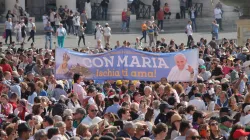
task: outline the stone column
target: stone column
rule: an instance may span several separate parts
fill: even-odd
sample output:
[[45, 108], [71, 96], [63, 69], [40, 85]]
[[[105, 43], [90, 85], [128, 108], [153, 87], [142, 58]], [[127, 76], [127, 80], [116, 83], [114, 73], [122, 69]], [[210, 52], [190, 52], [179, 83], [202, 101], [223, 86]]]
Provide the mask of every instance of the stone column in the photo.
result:
[[57, 9], [58, 8], [59, 8], [61, 4], [64, 8], [65, 6], [66, 5], [69, 7], [67, 8], [73, 11], [76, 11], [76, 0], [56, 0]]
[[108, 6], [108, 12], [110, 16], [110, 20], [113, 21], [121, 21], [121, 16], [123, 9], [127, 9], [127, 0], [109, 0], [109, 6], [108, 4], [109, 8]]
[[[6, 14], [8, 10], [11, 10], [13, 13], [14, 5], [16, 4], [16, 0], [5, 0], [5, 8]], [[21, 6], [25, 11], [25, 0], [18, 0], [18, 5]]]

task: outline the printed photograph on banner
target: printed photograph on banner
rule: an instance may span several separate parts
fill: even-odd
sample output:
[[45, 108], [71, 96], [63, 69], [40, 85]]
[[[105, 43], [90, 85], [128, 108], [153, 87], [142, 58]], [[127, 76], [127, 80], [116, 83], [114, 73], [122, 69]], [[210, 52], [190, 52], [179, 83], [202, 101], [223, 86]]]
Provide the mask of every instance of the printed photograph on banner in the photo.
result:
[[187, 82], [192, 81], [197, 79], [198, 69], [198, 50], [196, 49], [173, 53], [153, 53], [136, 50], [131, 48], [122, 47], [112, 51], [100, 54], [88, 54], [76, 52], [66, 49], [58, 48], [56, 51], [56, 78], [61, 79], [71, 79], [74, 73], [78, 73], [82, 75], [85, 79], [102, 80], [131, 80], [160, 81], [162, 77], [167, 77], [167, 81], [174, 82]]

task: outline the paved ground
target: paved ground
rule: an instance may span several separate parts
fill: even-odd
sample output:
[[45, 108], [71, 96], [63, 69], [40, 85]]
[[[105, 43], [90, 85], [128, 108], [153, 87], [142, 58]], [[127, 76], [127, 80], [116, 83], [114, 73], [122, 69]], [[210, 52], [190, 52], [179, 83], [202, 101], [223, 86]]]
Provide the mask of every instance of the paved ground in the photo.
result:
[[[122, 43], [125, 39], [126, 40], [132, 43], [135, 42], [135, 38], [137, 37], [141, 37], [141, 34], [139, 33], [137, 34], [116, 34], [112, 35], [111, 40], [111, 47], [114, 47], [115, 45], [117, 40], [119, 40], [122, 45]], [[187, 40], [187, 37], [185, 33], [172, 33], [170, 34], [161, 34], [157, 37], [159, 38], [163, 38], [162, 37], [166, 38], [167, 42], [171, 41], [170, 40], [170, 39], [174, 39], [175, 40], [177, 44], [184, 43], [186, 44]], [[76, 48], [78, 39], [77, 40], [76, 36], [70, 35], [71, 36], [67, 36], [65, 43], [65, 48]], [[35, 39], [35, 46], [38, 48], [44, 48], [45, 46], [45, 40], [43, 35], [37, 35]], [[193, 36], [195, 41], [200, 41], [198, 40], [202, 37], [205, 38], [209, 40], [211, 39], [211, 33], [194, 33], [194, 35]], [[87, 35], [86, 38], [86, 45], [91, 48], [95, 47], [96, 42], [93, 35]], [[236, 39], [237, 37], [237, 33], [235, 32], [232, 32], [228, 33], [220, 33], [219, 36], [220, 39], [225, 38], [232, 39]], [[53, 41], [53, 42], [57, 42], [57, 41], [54, 36]], [[29, 47], [29, 44], [31, 43], [27, 43], [25, 47]], [[5, 41], [1, 38], [0, 41], [3, 42]], [[81, 41], [81, 46], [79, 47], [84, 47]], [[12, 41], [15, 41], [15, 37], [13, 37], [14, 40]], [[55, 47], [55, 45], [52, 46]]]

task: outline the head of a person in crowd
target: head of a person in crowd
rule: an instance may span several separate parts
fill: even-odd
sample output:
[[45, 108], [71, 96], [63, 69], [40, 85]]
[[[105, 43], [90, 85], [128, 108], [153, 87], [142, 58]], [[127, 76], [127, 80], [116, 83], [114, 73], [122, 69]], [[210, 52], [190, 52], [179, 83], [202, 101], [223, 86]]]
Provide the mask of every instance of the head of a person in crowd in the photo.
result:
[[206, 118], [205, 114], [201, 111], [195, 111], [193, 114], [193, 123], [199, 124], [198, 125], [206, 123], [205, 122], [205, 118]]
[[246, 115], [250, 114], [250, 105], [248, 105], [244, 107], [244, 111], [245, 115]]
[[171, 106], [166, 102], [162, 102], [164, 103], [161, 103], [159, 107], [160, 111], [160, 113], [165, 114], [167, 114], [169, 111], [173, 109], [173, 106]]
[[199, 140], [201, 138], [197, 130], [192, 128], [187, 131], [185, 137], [186, 135], [186, 140]]
[[29, 127], [32, 128], [35, 126], [35, 121], [33, 117], [35, 116], [32, 114], [27, 114], [29, 115], [25, 116], [25, 120]]
[[77, 108], [75, 112], [74, 114], [73, 112], [74, 117], [73, 115], [74, 119], [74, 120], [79, 121], [81, 121], [84, 117], [86, 114], [86, 113], [85, 109], [81, 108]]
[[179, 132], [181, 133], [181, 136], [185, 136], [186, 132], [190, 129], [192, 128], [192, 126], [190, 122], [188, 121], [183, 120], [182, 122], [181, 120]]
[[221, 117], [225, 116], [227, 116], [225, 115], [230, 116], [232, 112], [230, 108], [226, 107], [221, 107], [220, 109], [220, 113], [219, 111], [220, 115], [219, 113], [220, 117]]
[[127, 108], [121, 107], [123, 108], [121, 108], [117, 111], [118, 117], [122, 120], [126, 120], [126, 121], [130, 119], [131, 118], [129, 109]]
[[173, 130], [179, 131], [180, 127], [180, 125], [182, 118], [177, 112], [176, 114], [172, 115], [171, 118], [171, 124], [172, 128], [171, 126], [173, 132]]
[[93, 86], [89, 86], [89, 88], [87, 90], [87, 95], [93, 97], [95, 97], [97, 93], [97, 91], [95, 87]]
[[82, 78], [80, 74], [76, 73], [75, 73], [73, 77], [74, 83], [80, 84], [78, 83], [82, 82]]
[[92, 119], [96, 117], [98, 112], [98, 109], [96, 105], [94, 104], [90, 104], [92, 105], [88, 105], [86, 109], [89, 117]]
[[[70, 115], [64, 115], [63, 117], [63, 121], [65, 124], [65, 126], [67, 130], [72, 128], [73, 124], [73, 117]], [[82, 118], [83, 118], [83, 117], [82, 116]]]
[[228, 128], [232, 128], [234, 119], [227, 115], [220, 118], [221, 125], [222, 125]]
[[219, 124], [217, 120], [212, 118], [210, 118], [209, 123], [208, 122], [211, 133], [211, 135], [213, 135], [217, 133], [218, 131], [219, 133]]
[[60, 135], [60, 132], [58, 128], [56, 127], [52, 127], [48, 129], [47, 134], [48, 139], [52, 140], [61, 139], [62, 139], [62, 135]]
[[43, 123], [43, 128], [50, 127], [54, 125], [54, 120], [49, 116], [45, 116], [43, 120], [43, 121], [42, 125]]
[[62, 121], [62, 117], [58, 115], [54, 115], [56, 116], [52, 116], [54, 117], [52, 118], [54, 122], [55, 125], [57, 122], [61, 122]]
[[150, 96], [152, 92], [152, 88], [149, 86], [145, 86], [144, 89], [144, 94], [147, 98], [148, 97]]
[[198, 128], [199, 135], [202, 136], [200, 137], [206, 139], [210, 137], [210, 129], [208, 124], [206, 122], [205, 124], [201, 124]]
[[2, 94], [1, 97], [1, 102], [4, 106], [5, 105], [8, 103], [9, 99], [7, 94]]
[[97, 134], [98, 136], [99, 132], [99, 125], [97, 124], [92, 124], [89, 128], [89, 132], [93, 135]]
[[134, 92], [133, 95], [133, 101], [137, 103], [141, 103], [140, 102], [142, 99], [142, 97], [139, 92]]
[[183, 70], [184, 69], [187, 62], [187, 60], [185, 56], [186, 55], [184, 55], [180, 53], [180, 54], [175, 55], [174, 57], [176, 65], [177, 66], [179, 70]]
[[55, 127], [57, 127], [58, 128], [61, 135], [64, 135], [66, 132], [66, 125], [63, 121], [59, 121], [55, 123], [54, 126]]
[[239, 140], [247, 140], [247, 139], [246, 135], [247, 137], [250, 133], [249, 132], [245, 132], [244, 128], [245, 129], [241, 124], [235, 124], [232, 128], [230, 132], [230, 134], [228, 139]]
[[[11, 140], [17, 138], [17, 133], [16, 132], [15, 125], [13, 124], [8, 124], [10, 125], [6, 125], [8, 126], [4, 129], [7, 135], [7, 138], [9, 138], [5, 140]], [[0, 137], [3, 138], [3, 136]]]
[[34, 140], [47, 140], [48, 138], [47, 139], [47, 134], [45, 130], [41, 129], [37, 131], [34, 135]]
[[168, 130], [168, 126], [164, 123], [159, 123], [155, 126], [153, 126], [152, 131], [155, 137], [155, 139], [163, 139], [167, 136]]
[[189, 105], [186, 110], [188, 114], [189, 114], [193, 116], [194, 112], [196, 111], [196, 107], [192, 105]]
[[12, 77], [11, 73], [9, 71], [5, 71], [4, 74], [4, 76], [5, 80], [10, 81], [11, 81]]
[[30, 137], [31, 128], [29, 127], [27, 123], [22, 123], [18, 125], [18, 134], [19, 138], [23, 139], [24, 140], [28, 140]]
[[143, 136], [145, 135], [145, 131], [147, 131], [147, 125], [143, 124], [138, 122], [139, 123], [135, 123], [136, 127], [135, 137], [138, 139], [139, 139]]
[[76, 132], [77, 136], [84, 137], [82, 138], [87, 138], [91, 137], [91, 133], [89, 131], [89, 126], [84, 124], [79, 124], [76, 130]]

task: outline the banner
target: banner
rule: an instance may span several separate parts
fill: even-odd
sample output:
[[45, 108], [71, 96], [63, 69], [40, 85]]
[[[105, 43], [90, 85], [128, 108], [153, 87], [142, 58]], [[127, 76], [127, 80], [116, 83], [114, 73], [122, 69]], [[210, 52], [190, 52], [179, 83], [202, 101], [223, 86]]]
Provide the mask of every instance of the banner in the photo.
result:
[[101, 80], [132, 80], [155, 81], [159, 81], [162, 77], [166, 77], [170, 82], [173, 81], [185, 82], [192, 81], [197, 79], [198, 69], [198, 49], [195, 49], [178, 52], [170, 53], [153, 53], [136, 50], [131, 48], [121, 47], [109, 52], [104, 53], [100, 54], [89, 54], [81, 53], [66, 49], [60, 48], [56, 48], [56, 79], [71, 79], [74, 73], [78, 73], [84, 76], [84, 79]]

